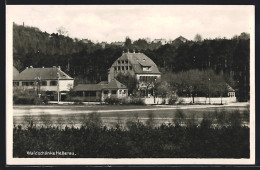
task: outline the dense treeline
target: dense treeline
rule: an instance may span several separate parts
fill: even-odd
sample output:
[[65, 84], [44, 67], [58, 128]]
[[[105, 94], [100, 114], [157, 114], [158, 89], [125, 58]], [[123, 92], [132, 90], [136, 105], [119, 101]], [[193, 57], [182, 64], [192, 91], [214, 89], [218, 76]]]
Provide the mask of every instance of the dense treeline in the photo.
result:
[[[150, 115], [146, 123], [143, 123], [138, 120], [127, 122], [127, 129], [123, 128], [118, 124], [113, 128], [109, 128], [103, 126], [99, 116], [92, 113], [81, 128], [67, 127], [63, 129], [58, 127], [49, 127], [35, 128], [32, 123], [27, 129], [22, 129], [21, 126], [14, 127], [13, 149], [14, 157], [71, 157], [94, 158], [249, 158], [249, 128], [246, 126], [242, 126], [237, 114], [231, 114], [231, 120], [226, 126], [225, 123], [228, 119], [223, 118], [224, 113], [218, 113], [217, 118], [218, 126], [214, 127], [210, 118], [205, 117], [198, 125], [195, 119], [185, 119], [185, 116], [180, 110], [174, 120], [174, 124], [163, 124], [158, 127], [153, 126], [154, 122], [153, 115]], [[28, 151], [43, 152], [47, 151], [50, 152], [62, 151], [67, 152], [73, 152], [75, 155], [62, 156], [58, 155], [31, 155], [27, 153]], [[188, 126], [180, 126], [185, 121]]]
[[50, 34], [39, 30], [39, 28], [22, 26], [14, 24], [13, 33], [13, 38], [14, 46], [13, 50], [14, 64], [21, 72], [26, 66], [43, 67], [41, 66], [50, 67], [54, 65], [58, 65], [71, 76], [75, 78], [75, 83], [98, 82], [101, 80], [106, 80], [108, 70], [114, 61], [121, 56], [123, 50], [127, 51], [129, 48], [130, 52], [136, 50], [143, 52], [153, 60], [158, 66], [162, 72], [166, 71], [175, 73], [185, 71], [192, 69], [197, 69], [201, 70], [212, 69], [216, 73], [232, 79], [236, 82], [237, 89], [237, 95], [241, 102], [249, 99], [249, 69], [250, 43], [249, 34], [243, 33], [230, 39], [218, 39], [198, 41], [189, 41], [183, 42], [179, 40], [174, 41], [170, 44], [161, 45], [160, 43], [148, 43], [144, 40], [140, 39], [132, 42], [129, 37], [126, 38], [125, 47], [108, 44], [103, 49], [101, 44], [71, 38], [62, 34], [54, 33]]

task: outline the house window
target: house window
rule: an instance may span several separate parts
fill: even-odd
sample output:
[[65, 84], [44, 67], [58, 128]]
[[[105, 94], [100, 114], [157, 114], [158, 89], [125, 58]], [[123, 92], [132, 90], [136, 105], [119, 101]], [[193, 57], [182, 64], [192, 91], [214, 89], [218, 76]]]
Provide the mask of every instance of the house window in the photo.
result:
[[122, 90], [124, 95], [125, 93], [126, 95], [126, 90]]
[[43, 86], [47, 86], [47, 81], [42, 81], [41, 84]]
[[125, 63], [128, 64], [128, 60], [126, 60]]
[[120, 60], [118, 60], [118, 64], [120, 64]]
[[117, 90], [112, 90], [112, 94], [116, 94], [117, 92]]
[[118, 66], [118, 70], [120, 70], [120, 66]]
[[56, 80], [54, 81], [50, 81], [50, 86], [56, 86], [57, 85], [57, 81]]
[[124, 64], [124, 60], [122, 60], [122, 64]]
[[122, 70], [124, 70], [124, 66], [122, 66]]
[[104, 90], [104, 94], [108, 94], [108, 90]]
[[13, 82], [13, 86], [19, 86], [19, 82]]
[[85, 91], [85, 97], [96, 97], [96, 91]]
[[33, 86], [34, 84], [34, 82], [22, 82], [22, 86]]
[[122, 94], [122, 90], [119, 90], [119, 94]]
[[132, 70], [132, 66], [129, 66], [129, 70]]
[[117, 69], [117, 67], [114, 67], [115, 72]]
[[128, 70], [128, 66], [126, 66], [125, 69]]
[[151, 66], [147, 67], [143, 67], [143, 71], [151, 71]]

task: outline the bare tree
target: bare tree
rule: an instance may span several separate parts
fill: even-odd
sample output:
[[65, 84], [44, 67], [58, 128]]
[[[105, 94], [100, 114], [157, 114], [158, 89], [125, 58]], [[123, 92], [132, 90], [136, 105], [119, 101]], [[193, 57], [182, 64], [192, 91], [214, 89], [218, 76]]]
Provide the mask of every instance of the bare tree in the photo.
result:
[[68, 32], [65, 27], [61, 26], [58, 28], [57, 27], [57, 31], [59, 35], [68, 36]]
[[200, 34], [196, 34], [194, 38], [194, 41], [197, 42], [201, 42], [202, 40], [202, 36]]

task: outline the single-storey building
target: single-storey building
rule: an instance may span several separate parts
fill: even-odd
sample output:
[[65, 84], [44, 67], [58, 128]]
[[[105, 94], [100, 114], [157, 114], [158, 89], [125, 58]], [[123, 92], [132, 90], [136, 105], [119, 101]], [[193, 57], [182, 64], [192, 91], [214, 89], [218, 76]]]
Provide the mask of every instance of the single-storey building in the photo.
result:
[[76, 96], [81, 97], [84, 101], [89, 102], [101, 102], [105, 100], [107, 98], [123, 98], [128, 96], [128, 91], [127, 87], [115, 79], [113, 79], [109, 82], [105, 81], [103, 81], [97, 84], [80, 84], [74, 87], [73, 90], [74, 91], [76, 92]]

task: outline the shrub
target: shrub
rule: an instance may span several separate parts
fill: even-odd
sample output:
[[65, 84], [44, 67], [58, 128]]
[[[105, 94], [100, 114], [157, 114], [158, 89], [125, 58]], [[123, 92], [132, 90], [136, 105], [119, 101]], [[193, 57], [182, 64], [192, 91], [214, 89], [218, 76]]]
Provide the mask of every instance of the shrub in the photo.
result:
[[112, 97], [111, 98], [107, 98], [106, 97], [105, 102], [112, 105], [124, 104], [125, 105], [145, 105], [145, 103], [143, 99], [134, 97], [128, 98], [120, 98], [122, 99], [118, 98]]
[[[128, 123], [129, 130], [108, 128], [102, 126], [98, 127], [88, 126], [82, 126], [81, 128], [67, 127], [62, 129], [51, 127], [35, 128], [34, 126], [24, 129], [20, 126], [14, 126], [13, 131], [13, 157], [25, 158], [30, 157], [38, 158], [41, 157], [52, 157], [93, 158], [249, 158], [250, 149], [249, 148], [249, 127], [224, 127], [219, 129], [209, 128], [203, 128], [194, 126], [188, 128], [180, 126], [171, 126], [162, 125], [156, 128], [151, 128], [139, 121], [133, 120]], [[66, 155], [62, 156], [58, 155], [26, 155], [27, 151], [52, 151], [54, 150], [61, 150], [73, 152], [77, 155]], [[94, 113], [89, 116], [89, 120], [97, 121], [101, 119]]]
[[169, 104], [173, 105], [174, 104], [178, 101], [178, 100], [177, 96], [170, 96], [169, 100]]
[[109, 98], [106, 98], [104, 101], [109, 104], [116, 105], [121, 103], [121, 100], [117, 98], [113, 97]]
[[32, 105], [39, 105], [44, 103], [43, 101], [43, 97], [40, 97], [37, 95], [35, 90], [28, 90], [18, 89], [14, 89], [13, 94], [13, 103], [15, 104]]
[[143, 99], [139, 98], [131, 98], [130, 100], [130, 104], [135, 105], [145, 105], [145, 103]]

